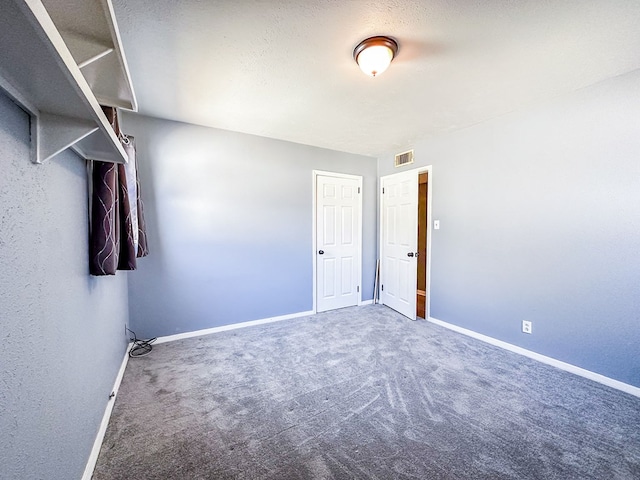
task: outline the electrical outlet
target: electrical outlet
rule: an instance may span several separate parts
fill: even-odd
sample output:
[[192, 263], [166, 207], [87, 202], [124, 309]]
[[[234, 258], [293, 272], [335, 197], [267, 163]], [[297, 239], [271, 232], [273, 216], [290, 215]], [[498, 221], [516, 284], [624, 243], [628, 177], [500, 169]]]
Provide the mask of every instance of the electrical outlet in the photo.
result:
[[522, 331], [523, 333], [532, 334], [532, 322], [530, 321], [523, 320], [522, 323]]

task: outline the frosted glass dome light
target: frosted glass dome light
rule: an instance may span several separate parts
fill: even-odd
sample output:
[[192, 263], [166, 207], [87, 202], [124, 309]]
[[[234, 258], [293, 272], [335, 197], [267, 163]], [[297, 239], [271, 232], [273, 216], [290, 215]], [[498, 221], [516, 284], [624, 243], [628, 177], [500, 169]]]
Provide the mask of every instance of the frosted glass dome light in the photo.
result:
[[398, 45], [396, 41], [388, 37], [380, 36], [364, 39], [354, 50], [354, 58], [363, 72], [368, 75], [374, 77], [380, 74], [386, 70], [395, 56], [398, 50]]

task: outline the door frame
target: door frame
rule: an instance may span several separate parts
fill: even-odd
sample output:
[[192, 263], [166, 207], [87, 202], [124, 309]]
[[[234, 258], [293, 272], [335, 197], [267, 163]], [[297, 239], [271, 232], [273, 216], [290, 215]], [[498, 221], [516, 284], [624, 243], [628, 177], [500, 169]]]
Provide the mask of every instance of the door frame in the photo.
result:
[[363, 224], [363, 220], [362, 216], [363, 212], [363, 177], [359, 175], [355, 175], [342, 173], [317, 170], [312, 170], [312, 252], [313, 280], [312, 285], [313, 291], [312, 295], [313, 299], [313, 314], [317, 314], [317, 213], [317, 176], [325, 176], [357, 180], [360, 192], [358, 196], [358, 223], [357, 227], [358, 241], [358, 279], [359, 291], [357, 297], [357, 306], [362, 305], [362, 293], [363, 289], [362, 280], [362, 272], [363, 268], [362, 264]]
[[[431, 164], [430, 166], [419, 167], [379, 177], [379, 189], [378, 196], [379, 200], [378, 204], [379, 220], [378, 258], [382, 260], [383, 254], [383, 235], [384, 221], [383, 196], [382, 191], [384, 178], [392, 177], [393, 175], [402, 174], [409, 172], [414, 172], [417, 184], [419, 174], [424, 172], [428, 173], [427, 210], [428, 225], [427, 242], [427, 262], [426, 275], [427, 287], [426, 291], [425, 320], [430, 319], [431, 305], [431, 250], [433, 230], [432, 208], [433, 200], [433, 169]], [[380, 292], [378, 292], [378, 297], [381, 304], [383, 304], [381, 299]], [[380, 271], [380, 278], [382, 278], [382, 271]], [[418, 190], [415, 194], [419, 195]], [[415, 219], [417, 225], [418, 219]]]

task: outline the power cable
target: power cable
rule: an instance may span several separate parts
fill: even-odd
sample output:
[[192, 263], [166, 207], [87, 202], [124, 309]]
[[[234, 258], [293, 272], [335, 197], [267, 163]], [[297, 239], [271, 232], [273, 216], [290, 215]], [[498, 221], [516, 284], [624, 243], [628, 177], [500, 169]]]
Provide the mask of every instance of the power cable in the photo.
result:
[[133, 334], [133, 338], [129, 339], [133, 342], [128, 354], [131, 358], [144, 356], [150, 353], [152, 349], [152, 343], [156, 341], [158, 337], [152, 337], [154, 338], [144, 340], [138, 339], [134, 331], [128, 328], [126, 329]]

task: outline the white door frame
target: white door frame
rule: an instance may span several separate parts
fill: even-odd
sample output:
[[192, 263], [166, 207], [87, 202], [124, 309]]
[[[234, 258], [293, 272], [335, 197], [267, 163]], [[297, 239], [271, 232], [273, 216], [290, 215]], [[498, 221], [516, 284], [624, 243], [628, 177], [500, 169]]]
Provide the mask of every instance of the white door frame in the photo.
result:
[[[432, 209], [433, 179], [432, 166], [428, 166], [415, 168], [380, 177], [379, 182], [379, 200], [378, 204], [379, 208], [379, 253], [378, 258], [383, 258], [383, 239], [384, 217], [382, 186], [382, 179], [387, 178], [400, 173], [415, 172], [416, 182], [418, 182], [418, 175], [427, 171], [428, 175], [427, 210], [428, 225], [427, 244], [427, 258], [426, 279], [427, 283], [425, 313], [427, 321], [430, 317], [431, 291], [431, 248], [433, 228]], [[379, 276], [382, 277], [382, 271]], [[377, 297], [381, 299], [380, 295]]]
[[358, 285], [360, 286], [357, 298], [357, 305], [360, 306], [362, 302], [362, 244], [363, 240], [362, 229], [363, 220], [362, 216], [363, 210], [362, 200], [363, 196], [363, 177], [358, 175], [346, 174], [342, 173], [313, 170], [312, 173], [313, 196], [312, 207], [312, 254], [313, 276], [313, 314], [317, 313], [317, 238], [317, 176], [325, 176], [352, 179], [357, 180], [360, 193], [358, 196], [358, 221], [357, 230], [359, 238], [358, 242]]

